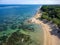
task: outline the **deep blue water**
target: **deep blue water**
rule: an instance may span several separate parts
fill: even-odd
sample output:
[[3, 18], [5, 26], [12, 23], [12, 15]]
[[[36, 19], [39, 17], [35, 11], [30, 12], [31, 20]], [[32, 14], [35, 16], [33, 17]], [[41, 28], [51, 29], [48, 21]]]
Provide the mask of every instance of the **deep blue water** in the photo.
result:
[[8, 5], [10, 6], [6, 5], [8, 6], [0, 6], [0, 16], [4, 16], [11, 15], [23, 15], [21, 16], [25, 15], [24, 16], [28, 15], [31, 16], [29, 15], [33, 16], [36, 12], [39, 7], [39, 5], [15, 5], [17, 6], [13, 5], [14, 6]]
[[14, 19], [18, 18], [21, 19], [27, 19], [35, 15], [37, 11], [40, 6], [41, 5], [0, 5], [0, 22], [4, 22], [2, 21], [6, 19], [4, 18], [11, 18], [11, 20]]

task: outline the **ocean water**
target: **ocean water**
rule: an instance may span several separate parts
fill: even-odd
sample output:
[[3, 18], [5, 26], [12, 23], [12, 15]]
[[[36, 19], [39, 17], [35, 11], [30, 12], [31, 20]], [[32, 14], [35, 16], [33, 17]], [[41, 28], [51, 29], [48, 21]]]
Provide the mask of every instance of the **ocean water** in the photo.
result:
[[[5, 45], [7, 42], [5, 41], [6, 39], [9, 39], [7, 38], [4, 39], [4, 36], [7, 37], [11, 37], [14, 32], [18, 32], [18, 31], [26, 35], [30, 35], [29, 36], [31, 39], [32, 43], [30, 44], [28, 45], [39, 45], [43, 45], [43, 35], [42, 37], [43, 33], [43, 32], [40, 25], [34, 24], [30, 24], [26, 25], [27, 23], [25, 23], [25, 19], [26, 20], [34, 16], [37, 12], [40, 7], [40, 5], [0, 5], [0, 42], [1, 42], [3, 43], [0, 43], [1, 44], [4, 44], [4, 42], [2, 41], [4, 41], [6, 42]], [[22, 43], [25, 45], [27, 45], [29, 44], [27, 43], [29, 42], [25, 43], [26, 44]], [[9, 44], [10, 42], [8, 40]], [[15, 40], [13, 37], [12, 38]], [[15, 42], [14, 40], [13, 42]], [[16, 41], [18, 42], [20, 41]], [[27, 27], [27, 28], [26, 29], [26, 27]], [[31, 31], [30, 32], [30, 30], [31, 30]], [[16, 34], [16, 36], [17, 36], [17, 35]], [[10, 38], [10, 40], [11, 40], [11, 39]], [[19, 44], [20, 44], [21, 43], [19, 43]], [[24, 25], [24, 24], [25, 24], [25, 25]]]
[[16, 25], [16, 26], [28, 19], [34, 16], [38, 10], [40, 6], [41, 5], [0, 5], [0, 31], [6, 30], [6, 28], [8, 28], [7, 31], [12, 25]]
[[10, 18], [12, 20], [16, 19], [14, 20], [21, 19], [19, 20], [23, 19], [27, 19], [35, 15], [37, 11], [40, 6], [41, 5], [0, 5], [0, 23], [4, 22], [7, 18], [7, 20]]
[[35, 14], [39, 7], [39, 5], [9, 5], [5, 6], [0, 6], [0, 16], [7, 16], [14, 15], [18, 15], [16, 16], [21, 15], [22, 17], [25, 16], [33, 16]]

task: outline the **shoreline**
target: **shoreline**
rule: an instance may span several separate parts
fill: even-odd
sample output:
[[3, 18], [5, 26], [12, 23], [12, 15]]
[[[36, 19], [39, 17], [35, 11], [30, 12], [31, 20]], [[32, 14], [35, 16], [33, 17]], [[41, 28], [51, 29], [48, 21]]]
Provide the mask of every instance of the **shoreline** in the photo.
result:
[[[35, 23], [41, 25], [44, 33], [44, 45], [59, 45], [60, 43], [60, 42], [57, 36], [53, 35], [52, 36], [50, 32], [52, 29], [48, 24], [42, 23], [44, 22], [40, 20], [37, 18], [41, 17], [42, 14], [37, 12], [35, 16], [29, 20], [31, 24], [32, 23]], [[59, 41], [59, 42], [58, 43], [58, 41]]]

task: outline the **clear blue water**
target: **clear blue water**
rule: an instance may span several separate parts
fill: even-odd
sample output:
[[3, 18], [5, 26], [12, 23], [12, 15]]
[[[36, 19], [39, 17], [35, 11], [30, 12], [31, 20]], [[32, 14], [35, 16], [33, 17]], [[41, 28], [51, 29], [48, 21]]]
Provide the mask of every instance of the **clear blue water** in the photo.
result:
[[4, 16], [11, 15], [17, 15], [28, 16], [26, 15], [30, 16], [33, 16], [36, 12], [39, 7], [39, 5], [8, 5], [10, 6], [6, 5], [8, 6], [0, 6], [0, 16]]
[[[30, 18], [35, 15], [38, 10], [38, 7], [39, 9], [40, 5], [0, 5], [0, 31], [6, 30], [10, 29], [9, 28], [11, 28], [11, 26], [15, 26], [14, 27], [19, 25], [25, 21], [26, 20]], [[7, 28], [8, 28], [8, 29], [7, 29]]]
[[7, 19], [11, 18], [11, 20], [14, 19], [18, 18], [16, 19], [20, 18], [18, 19], [27, 19], [35, 15], [37, 11], [40, 6], [41, 5], [0, 5], [0, 22], [4, 22], [2, 21], [6, 19], [4, 18], [9, 18]]
[[[10, 42], [9, 41], [10, 39], [14, 42], [16, 41], [17, 43], [16, 44], [20, 44], [20, 41], [17, 41], [15, 40], [14, 36], [16, 36], [17, 35], [17, 38], [20, 38], [20, 34], [19, 33], [15, 35], [12, 35], [15, 34], [14, 32], [18, 32], [18, 31], [24, 34], [24, 35], [29, 35], [29, 37], [31, 37], [31, 39], [30, 40], [32, 41], [32, 43], [29, 43], [30, 41], [29, 41], [27, 43], [26, 42], [24, 42], [25, 45], [28, 45], [28, 43], [29, 43], [29, 45], [43, 45], [42, 41], [43, 42], [42, 39], [44, 39], [42, 38], [43, 36], [42, 36], [43, 35], [43, 32], [42, 29], [40, 28], [41, 26], [36, 24], [27, 24], [27, 23], [24, 23], [24, 21], [26, 22], [25, 20], [29, 19], [30, 18], [34, 16], [40, 7], [40, 5], [0, 5], [0, 39], [2, 39], [2, 40], [0, 40], [0, 42], [2, 42], [2, 43], [5, 44], [5, 43], [2, 42], [3, 41], [5, 40], [3, 36], [7, 36], [8, 38], [5, 39], [8, 39], [6, 44], [9, 44]], [[12, 37], [12, 38], [9, 38], [9, 37]], [[1, 38], [2, 36], [3, 38]], [[39, 37], [37, 38], [37, 37]], [[25, 24], [25, 25], [24, 25]], [[27, 25], [26, 24], [27, 24]], [[19, 34], [19, 35], [18, 35]], [[13, 36], [13, 37], [12, 36]], [[25, 37], [25, 36], [24, 37]], [[13, 39], [13, 40], [12, 40]], [[26, 44], [25, 44], [26, 43]]]

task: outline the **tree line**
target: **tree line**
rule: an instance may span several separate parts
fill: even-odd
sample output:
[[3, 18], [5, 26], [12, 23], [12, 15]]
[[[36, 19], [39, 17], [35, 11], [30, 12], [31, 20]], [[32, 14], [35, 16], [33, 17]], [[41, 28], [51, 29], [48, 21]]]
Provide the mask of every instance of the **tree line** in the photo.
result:
[[58, 5], [53, 5], [55, 6], [51, 5], [43, 5], [40, 10], [42, 11], [42, 14], [41, 19], [45, 19], [49, 21], [51, 21], [57, 25], [60, 30], [60, 6]]

